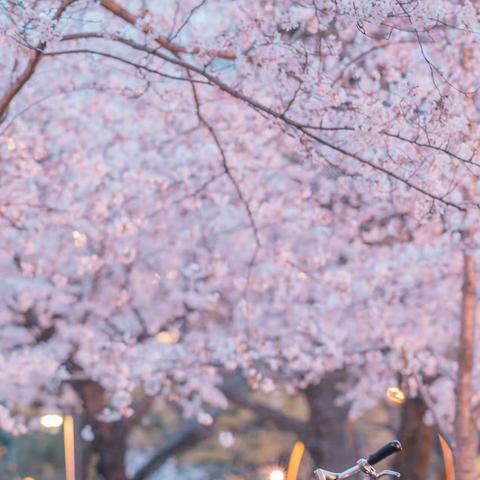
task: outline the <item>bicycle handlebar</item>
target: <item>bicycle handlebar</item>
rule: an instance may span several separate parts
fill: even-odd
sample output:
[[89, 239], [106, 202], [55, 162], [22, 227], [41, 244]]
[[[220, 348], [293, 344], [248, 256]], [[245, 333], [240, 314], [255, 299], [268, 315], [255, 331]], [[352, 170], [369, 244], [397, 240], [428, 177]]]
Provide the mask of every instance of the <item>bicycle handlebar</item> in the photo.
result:
[[356, 464], [341, 472], [332, 472], [319, 468], [314, 471], [319, 480], [340, 480], [348, 478], [360, 472], [362, 472], [372, 479], [376, 479], [386, 475], [390, 475], [399, 477], [399, 473], [389, 470], [385, 470], [379, 473], [377, 473], [373, 466], [393, 454], [402, 450], [401, 444], [398, 440], [394, 440], [385, 445], [375, 452], [369, 455], [367, 459], [362, 458], [356, 462]]
[[402, 450], [401, 444], [398, 440], [394, 440], [385, 445], [375, 452], [370, 455], [367, 459], [367, 461], [370, 465], [374, 465], [378, 463], [393, 454], [398, 452]]

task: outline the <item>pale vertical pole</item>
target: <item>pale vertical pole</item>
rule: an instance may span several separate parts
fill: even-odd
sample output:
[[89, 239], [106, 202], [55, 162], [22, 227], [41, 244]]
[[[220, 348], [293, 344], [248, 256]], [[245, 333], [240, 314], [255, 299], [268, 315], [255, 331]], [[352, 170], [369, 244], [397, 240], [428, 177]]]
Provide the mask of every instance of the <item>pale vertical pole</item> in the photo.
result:
[[65, 461], [66, 480], [76, 480], [75, 457], [75, 431], [74, 420], [72, 415], [66, 415], [64, 419], [64, 439]]

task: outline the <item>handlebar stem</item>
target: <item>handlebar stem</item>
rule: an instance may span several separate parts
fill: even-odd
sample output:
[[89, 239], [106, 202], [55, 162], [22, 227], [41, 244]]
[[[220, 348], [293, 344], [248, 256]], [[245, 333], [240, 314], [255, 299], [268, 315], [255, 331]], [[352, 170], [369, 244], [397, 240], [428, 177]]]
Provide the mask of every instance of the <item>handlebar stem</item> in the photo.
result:
[[360, 461], [366, 459], [362, 459], [357, 462], [357, 464], [341, 472], [333, 472], [325, 470], [320, 468], [315, 470], [314, 472], [317, 476], [319, 480], [340, 480], [348, 478], [361, 471]]

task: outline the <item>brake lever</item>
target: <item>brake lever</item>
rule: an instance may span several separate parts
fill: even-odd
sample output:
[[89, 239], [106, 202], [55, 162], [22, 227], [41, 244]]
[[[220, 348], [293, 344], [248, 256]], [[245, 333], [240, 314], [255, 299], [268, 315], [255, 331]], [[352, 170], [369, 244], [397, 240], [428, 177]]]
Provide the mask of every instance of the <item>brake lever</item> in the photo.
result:
[[366, 459], [362, 459], [357, 462], [357, 465], [359, 465], [360, 469], [366, 476], [366, 477], [372, 480], [376, 480], [382, 477], [387, 476], [391, 476], [397, 478], [401, 478], [401, 473], [388, 469], [383, 470], [379, 472], [371, 465], [370, 465]]
[[376, 480], [382, 477], [387, 476], [391, 476], [397, 478], [401, 478], [401, 473], [388, 469], [383, 470], [378, 473], [375, 468], [371, 465], [364, 459], [361, 459], [358, 463], [362, 472], [367, 476], [365, 477], [372, 480]]
[[401, 476], [402, 475], [398, 472], [391, 470], [387, 469], [382, 471], [377, 474], [376, 479], [378, 479], [382, 477], [383, 476], [391, 476], [396, 478], [400, 478]]

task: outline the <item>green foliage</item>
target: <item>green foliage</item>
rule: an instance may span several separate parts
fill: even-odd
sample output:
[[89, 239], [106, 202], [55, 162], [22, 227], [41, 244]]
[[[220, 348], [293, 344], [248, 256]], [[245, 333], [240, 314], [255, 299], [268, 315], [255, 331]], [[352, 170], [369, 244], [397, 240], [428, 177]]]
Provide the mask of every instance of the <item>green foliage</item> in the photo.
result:
[[18, 478], [31, 477], [37, 480], [65, 480], [63, 448], [63, 439], [60, 432], [54, 434], [38, 433], [17, 437], [13, 437], [0, 430], [0, 478], [6, 478], [11, 479]]

